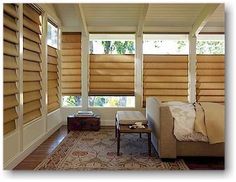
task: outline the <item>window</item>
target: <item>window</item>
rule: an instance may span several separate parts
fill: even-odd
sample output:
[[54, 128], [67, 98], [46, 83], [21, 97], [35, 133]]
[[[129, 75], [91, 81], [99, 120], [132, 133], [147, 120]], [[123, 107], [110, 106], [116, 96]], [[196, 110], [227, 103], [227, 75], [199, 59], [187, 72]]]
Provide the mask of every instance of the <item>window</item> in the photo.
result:
[[188, 36], [186, 35], [164, 34], [152, 35], [154, 34], [147, 34], [142, 37], [144, 38], [143, 45], [143, 54], [188, 54]]
[[164, 102], [173, 100], [178, 101], [187, 101], [188, 97], [188, 39], [187, 35], [159, 35], [161, 34], [155, 35], [144, 35], [144, 39], [143, 48], [144, 52], [143, 61], [143, 106], [145, 107], [147, 97], [156, 97], [160, 100]]
[[225, 53], [224, 36], [225, 35], [209, 35], [203, 34], [205, 35], [200, 35], [197, 37], [198, 41], [197, 39], [196, 53], [199, 54], [223, 54]]
[[135, 43], [134, 39], [135, 39], [134, 35], [126, 34], [91, 34], [90, 37], [90, 54], [134, 54], [135, 52]]
[[44, 60], [41, 59], [42, 54], [41, 49], [42, 44], [41, 43], [42, 26], [41, 23], [42, 17], [40, 12], [29, 5], [24, 5], [23, 10], [23, 22], [30, 22], [32, 23], [23, 24], [24, 27], [23, 32], [24, 37], [23, 42], [24, 53], [23, 56], [23, 64], [28, 66], [24, 66], [23, 75], [23, 96], [24, 100], [23, 107], [24, 107], [23, 122], [25, 124], [35, 121], [42, 116], [41, 96], [42, 88], [42, 74], [41, 65]]
[[224, 45], [224, 35], [214, 35], [200, 34], [197, 38], [197, 51], [196, 49], [197, 54], [196, 85], [196, 100], [199, 102], [213, 102], [224, 103], [225, 99], [225, 76], [224, 78], [225, 72], [225, 63], [224, 54], [225, 50]]
[[80, 106], [82, 105], [82, 101], [81, 96], [64, 96], [62, 97], [63, 99], [63, 104], [62, 105], [67, 107]]
[[89, 99], [89, 106], [94, 107], [135, 107], [135, 97], [133, 96], [90, 96]]
[[82, 102], [81, 101], [81, 33], [77, 32], [62, 32], [62, 38], [61, 36], [62, 41], [61, 46], [61, 85], [62, 101], [62, 105], [67, 107], [72, 106], [81, 106]]
[[101, 34], [92, 34], [90, 37], [90, 66], [89, 99], [89, 106], [94, 107], [135, 107], [134, 86], [134, 63], [135, 43], [135, 36], [130, 34], [107, 34], [109, 35]]
[[60, 107], [59, 96], [59, 78], [58, 73], [59, 75], [58, 64], [59, 61], [58, 56], [58, 51], [56, 48], [49, 46], [47, 48], [48, 53], [47, 62], [48, 70], [47, 68], [48, 76], [47, 74], [48, 84], [48, 88], [47, 86], [48, 92], [47, 97], [48, 99], [48, 103], [47, 101], [48, 107], [47, 105], [48, 113], [49, 113], [59, 108]]
[[47, 39], [47, 44], [53, 47], [57, 48], [58, 34], [58, 28], [52, 24], [53, 23], [48, 22], [48, 26]]

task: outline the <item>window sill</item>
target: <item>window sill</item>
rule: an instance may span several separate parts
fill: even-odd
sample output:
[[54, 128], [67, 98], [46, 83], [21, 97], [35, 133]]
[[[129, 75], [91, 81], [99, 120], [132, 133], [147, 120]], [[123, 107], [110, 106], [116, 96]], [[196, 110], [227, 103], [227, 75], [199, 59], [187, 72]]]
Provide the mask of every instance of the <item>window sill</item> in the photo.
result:
[[61, 108], [82, 108], [82, 106], [61, 106]]
[[92, 106], [87, 107], [93, 109], [134, 109], [137, 107], [133, 106], [135, 107], [106, 107], [108, 106], [104, 107]]

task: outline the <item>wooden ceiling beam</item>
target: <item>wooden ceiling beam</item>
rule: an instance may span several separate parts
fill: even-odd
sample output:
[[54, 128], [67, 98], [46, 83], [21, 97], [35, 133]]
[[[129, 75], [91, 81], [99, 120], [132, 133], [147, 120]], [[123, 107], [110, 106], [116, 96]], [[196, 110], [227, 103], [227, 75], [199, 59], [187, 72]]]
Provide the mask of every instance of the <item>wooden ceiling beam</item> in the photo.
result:
[[76, 7], [76, 9], [79, 14], [81, 18], [81, 22], [84, 34], [86, 35], [84, 36], [88, 36], [89, 34], [87, 25], [86, 20], [83, 9], [82, 4], [78, 4]]
[[193, 36], [199, 34], [199, 33], [203, 28], [206, 24], [210, 17], [214, 12], [219, 5], [220, 4], [207, 4], [200, 13], [198, 17], [196, 19], [195, 23], [194, 23], [190, 32], [190, 35]]
[[150, 4], [145, 4], [143, 7], [141, 14], [140, 12], [139, 22], [137, 28], [137, 32], [136, 32], [139, 37], [143, 32], [143, 29], [145, 21], [146, 16], [148, 11], [149, 5]]

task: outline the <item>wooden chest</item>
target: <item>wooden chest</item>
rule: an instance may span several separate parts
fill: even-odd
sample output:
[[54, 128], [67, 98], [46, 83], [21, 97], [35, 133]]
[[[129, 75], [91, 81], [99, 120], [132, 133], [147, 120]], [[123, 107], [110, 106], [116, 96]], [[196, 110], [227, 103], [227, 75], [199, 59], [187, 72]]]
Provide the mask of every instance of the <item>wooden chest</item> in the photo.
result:
[[68, 133], [69, 131], [78, 130], [85, 130], [98, 131], [100, 128], [100, 116], [96, 115], [92, 116], [79, 116], [71, 115], [67, 117], [67, 123]]

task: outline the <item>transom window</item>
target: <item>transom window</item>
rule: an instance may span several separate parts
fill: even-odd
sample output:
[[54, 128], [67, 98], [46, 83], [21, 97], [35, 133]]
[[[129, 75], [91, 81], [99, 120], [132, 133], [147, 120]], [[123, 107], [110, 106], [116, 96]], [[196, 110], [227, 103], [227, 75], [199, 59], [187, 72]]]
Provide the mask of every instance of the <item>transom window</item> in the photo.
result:
[[135, 54], [135, 35], [133, 34], [91, 34], [90, 37], [90, 54]]
[[199, 34], [197, 38], [196, 53], [199, 54], [225, 54], [225, 50], [224, 35], [215, 35], [203, 34]]
[[54, 25], [52, 24], [54, 23], [48, 22], [48, 26], [47, 37], [47, 44], [53, 47], [57, 48], [58, 46], [57, 47], [58, 41], [58, 28]]
[[189, 47], [188, 42], [188, 35], [164, 34], [147, 34], [143, 35], [143, 54], [188, 54]]

